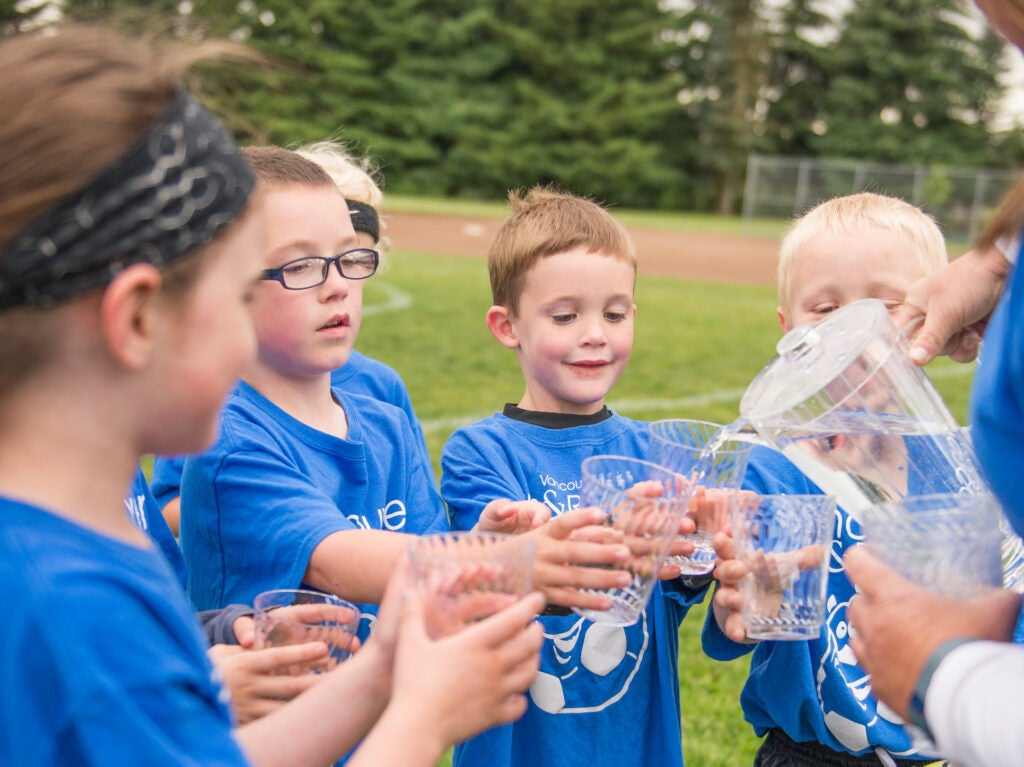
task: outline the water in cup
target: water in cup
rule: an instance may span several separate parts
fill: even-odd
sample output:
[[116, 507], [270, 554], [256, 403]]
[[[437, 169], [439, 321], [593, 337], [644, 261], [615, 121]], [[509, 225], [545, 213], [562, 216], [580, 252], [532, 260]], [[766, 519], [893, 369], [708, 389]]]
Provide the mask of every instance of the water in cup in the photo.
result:
[[[867, 299], [844, 306], [816, 325], [798, 325], [779, 341], [776, 357], [754, 378], [740, 402], [741, 419], [725, 428], [715, 442], [744, 438], [780, 450], [806, 475], [856, 519], [870, 506], [911, 496], [953, 492], [988, 493], [967, 432], [959, 427], [923, 369], [911, 363], [907, 336], [895, 327], [883, 302]], [[1024, 590], [1024, 545], [1002, 518], [1004, 585], [1019, 591]]]
[[690, 502], [689, 514], [695, 523], [695, 533], [684, 537], [695, 546], [690, 556], [671, 556], [667, 561], [678, 566], [682, 575], [703, 575], [712, 572], [716, 561], [712, 540], [728, 520], [728, 501], [724, 491], [737, 489], [741, 486], [753, 445], [745, 440], [731, 440], [723, 433], [721, 424], [693, 419], [664, 419], [649, 424], [649, 460], [686, 477], [695, 484], [695, 492]]

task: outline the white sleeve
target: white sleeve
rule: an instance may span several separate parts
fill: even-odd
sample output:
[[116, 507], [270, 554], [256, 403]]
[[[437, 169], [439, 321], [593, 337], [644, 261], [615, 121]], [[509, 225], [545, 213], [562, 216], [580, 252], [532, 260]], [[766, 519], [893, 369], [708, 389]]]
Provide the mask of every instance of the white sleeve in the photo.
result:
[[1014, 236], [1004, 235], [998, 238], [995, 242], [995, 246], [1011, 264], [1016, 264], [1022, 240], [1022, 233], [1018, 231]]
[[953, 762], [988, 767], [1020, 767], [1024, 760], [1024, 646], [1003, 643], [974, 641], [955, 648], [938, 666], [927, 689], [924, 708], [928, 724], [941, 753]]

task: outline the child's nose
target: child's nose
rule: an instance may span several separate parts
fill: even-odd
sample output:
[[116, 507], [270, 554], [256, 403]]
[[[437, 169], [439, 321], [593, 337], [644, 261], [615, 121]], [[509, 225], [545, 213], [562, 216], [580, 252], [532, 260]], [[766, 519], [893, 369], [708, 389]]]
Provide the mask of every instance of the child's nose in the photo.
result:
[[334, 262], [328, 266], [327, 280], [321, 285], [321, 291], [328, 296], [336, 294], [344, 297], [349, 293], [350, 287], [350, 282], [347, 278], [343, 277], [338, 263]]
[[580, 340], [582, 345], [603, 345], [607, 341], [604, 325], [600, 318], [590, 318], [584, 323]]

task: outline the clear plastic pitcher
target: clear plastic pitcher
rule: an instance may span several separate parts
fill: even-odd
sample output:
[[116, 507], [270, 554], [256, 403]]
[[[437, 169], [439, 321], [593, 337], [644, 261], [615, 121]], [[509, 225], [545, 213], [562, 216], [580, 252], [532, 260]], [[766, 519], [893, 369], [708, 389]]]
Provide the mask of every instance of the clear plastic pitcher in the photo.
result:
[[[908, 338], [892, 322], [885, 305], [877, 299], [867, 299], [844, 306], [816, 325], [800, 325], [785, 335], [777, 345], [777, 355], [753, 380], [740, 402], [741, 419], [731, 430], [754, 429], [761, 440], [780, 451], [855, 518], [868, 506], [914, 496], [956, 492], [973, 493], [988, 492], [975, 458], [967, 431], [960, 428], [923, 370], [910, 361]], [[1024, 554], [1019, 537], [1013, 535], [1003, 548], [1008, 585], [1018, 586], [1024, 572]]]

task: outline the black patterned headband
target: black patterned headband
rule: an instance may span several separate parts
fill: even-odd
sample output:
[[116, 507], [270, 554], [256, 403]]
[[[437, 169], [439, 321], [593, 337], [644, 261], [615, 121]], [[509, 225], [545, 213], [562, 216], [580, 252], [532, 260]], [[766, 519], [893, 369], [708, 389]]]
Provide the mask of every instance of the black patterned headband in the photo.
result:
[[168, 110], [133, 147], [84, 187], [60, 200], [53, 208], [32, 222], [4, 248], [0, 260], [0, 310], [18, 306], [46, 307], [104, 285], [129, 264], [143, 262], [162, 268], [210, 241], [243, 210], [255, 184], [255, 174], [240, 153], [231, 136], [205, 108], [181, 91]]
[[379, 241], [380, 237], [380, 232], [379, 217], [375, 208], [368, 204], [354, 200], [346, 199], [347, 204], [355, 232], [364, 232], [370, 234], [375, 242]]

